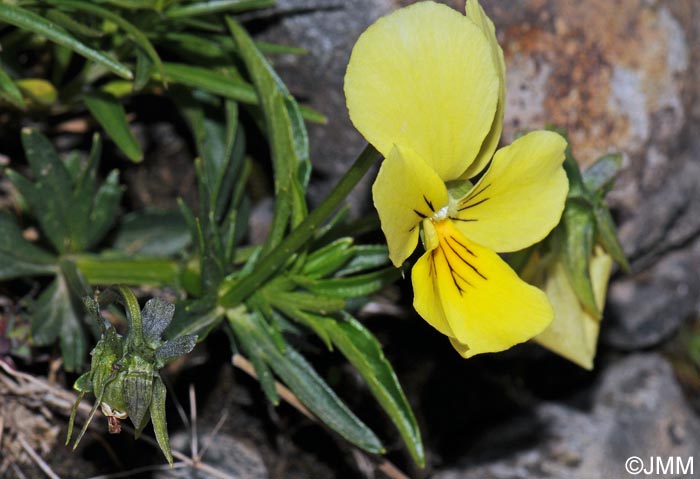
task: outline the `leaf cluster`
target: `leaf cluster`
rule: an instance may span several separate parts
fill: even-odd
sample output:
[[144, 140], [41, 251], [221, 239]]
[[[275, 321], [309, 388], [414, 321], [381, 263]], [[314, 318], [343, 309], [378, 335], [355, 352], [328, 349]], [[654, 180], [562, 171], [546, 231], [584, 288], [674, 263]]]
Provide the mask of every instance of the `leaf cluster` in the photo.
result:
[[[308, 344], [310, 334], [328, 348], [342, 353], [364, 379], [369, 390], [397, 428], [417, 464], [425, 463], [417, 422], [379, 342], [351, 312], [401, 273], [388, 264], [385, 247], [356, 244], [354, 239], [339, 234], [346, 215], [337, 208], [379, 155], [372, 147], [366, 149], [324, 204], [309, 213], [305, 197], [311, 171], [305, 121], [324, 121], [322, 115], [299, 104], [275, 72], [266, 54], [281, 52], [302, 53], [296, 49], [253, 41], [234, 14], [271, 5], [269, 0], [182, 1], [178, 0], [20, 0], [0, 5], [0, 41], [4, 45], [0, 66], [0, 101], [23, 122], [33, 118], [45, 126], [88, 116], [103, 130], [125, 157], [139, 163], [145, 154], [130, 125], [139, 100], [146, 94], [170, 101], [187, 125], [195, 151], [198, 203], [193, 206], [180, 201], [179, 212], [120, 212], [121, 187], [115, 170], [99, 181], [100, 139], [95, 135], [90, 153], [59, 156], [48, 139], [33, 128], [23, 131], [23, 144], [32, 179], [12, 170], [7, 174], [23, 200], [20, 217], [0, 212], [0, 280], [46, 276], [54, 278], [34, 302], [31, 318], [32, 339], [35, 345], [47, 345], [59, 340], [66, 370], [80, 371], [88, 348], [87, 329], [97, 338], [90, 371], [75, 384], [79, 391], [97, 395], [96, 405], [106, 403], [109, 411], [126, 411], [139, 431], [150, 416], [159, 422], [165, 395], [158, 383], [159, 353], [167, 345], [205, 336], [216, 328], [226, 330], [233, 350], [251, 358], [264, 392], [274, 405], [279, 401], [274, 385], [275, 377], [285, 383], [328, 427], [358, 446], [377, 454], [385, 450], [381, 439], [346, 405], [293, 344]], [[169, 342], [149, 344], [146, 319], [156, 303], [148, 302], [143, 311], [129, 310], [130, 322], [143, 315], [144, 341], [134, 346], [133, 331], [123, 338], [94, 319], [96, 307], [89, 306], [94, 320], [86, 320], [81, 298], [90, 295], [90, 287], [116, 284], [174, 287], [182, 299], [163, 333]], [[274, 189], [274, 215], [265, 242], [250, 245], [247, 234], [252, 204], [249, 189], [250, 173], [258, 161], [269, 161]], [[247, 144], [253, 130], [266, 138], [270, 158], [263, 158]], [[112, 369], [115, 364], [141, 380], [151, 373], [156, 382], [132, 387]], [[35, 221], [41, 240], [33, 243], [24, 238], [23, 228]], [[135, 390], [152, 391], [136, 401], [126, 400]], [[156, 435], [165, 453], [164, 433], [156, 428]]]

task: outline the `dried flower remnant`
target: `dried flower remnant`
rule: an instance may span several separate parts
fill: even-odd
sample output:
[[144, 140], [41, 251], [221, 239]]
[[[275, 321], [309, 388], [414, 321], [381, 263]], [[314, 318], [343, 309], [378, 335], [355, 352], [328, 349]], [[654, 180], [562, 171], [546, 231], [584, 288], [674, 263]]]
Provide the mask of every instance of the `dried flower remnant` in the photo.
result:
[[[151, 419], [157, 441], [171, 466], [173, 461], [168, 438], [165, 411], [166, 390], [158, 371], [167, 363], [190, 352], [196, 343], [197, 335], [188, 335], [165, 341], [160, 337], [173, 319], [174, 306], [158, 298], [149, 299], [141, 312], [137, 301], [131, 290], [124, 286], [118, 286], [101, 293], [98, 302], [89, 297], [84, 300], [86, 308], [102, 330], [102, 336], [92, 352], [91, 369], [75, 381], [74, 388], [81, 393], [71, 413], [66, 444], [70, 442], [77, 407], [84, 394], [91, 391], [97, 397], [92, 410], [73, 447], [77, 446], [99, 406], [108, 420], [109, 433], [119, 433], [121, 429], [120, 421], [129, 417], [134, 425], [137, 438]], [[119, 335], [112, 325], [100, 318], [99, 307], [115, 301], [123, 303], [127, 312], [129, 327], [125, 336]]]

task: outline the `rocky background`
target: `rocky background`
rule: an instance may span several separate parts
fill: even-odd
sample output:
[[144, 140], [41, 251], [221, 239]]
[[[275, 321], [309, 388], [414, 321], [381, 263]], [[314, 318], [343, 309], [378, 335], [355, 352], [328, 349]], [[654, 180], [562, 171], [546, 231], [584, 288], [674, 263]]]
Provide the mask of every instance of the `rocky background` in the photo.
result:
[[[622, 171], [609, 199], [632, 270], [629, 275], [616, 274], [611, 282], [595, 373], [583, 373], [553, 356], [530, 347], [517, 348], [501, 359], [483, 358], [468, 366], [451, 359], [433, 367], [399, 358], [398, 369], [424, 427], [430, 458], [429, 470], [412, 474], [443, 479], [472, 478], [556, 478], [627, 477], [623, 463], [628, 456], [688, 457], [700, 451], [700, 423], [697, 416], [698, 365], [692, 361], [692, 339], [697, 337], [700, 312], [700, 49], [700, 4], [694, 0], [590, 0], [481, 0], [494, 22], [507, 60], [507, 100], [504, 142], [509, 144], [518, 129], [537, 129], [551, 123], [568, 129], [576, 156], [584, 167], [606, 152], [622, 152], [624, 159]], [[317, 172], [313, 200], [321, 198], [358, 154], [364, 141], [349, 123], [341, 83], [352, 45], [360, 33], [378, 16], [412, 2], [385, 0], [288, 0], [279, 2], [280, 17], [273, 27], [263, 30], [262, 37], [308, 48], [308, 56], [277, 58], [276, 65], [292, 90], [329, 117], [328, 125], [311, 127], [312, 159]], [[356, 192], [351, 206], [357, 215], [370, 210], [369, 179]], [[408, 354], [397, 337], [386, 334], [388, 353]], [[446, 408], [444, 425], [429, 408]], [[495, 372], [497, 385], [484, 386], [484, 376]], [[466, 419], [485, 414], [494, 421]], [[461, 0], [447, 2], [457, 9], [464, 8]], [[437, 381], [444, 398], [434, 398]], [[489, 371], [475, 378], [475, 368]], [[405, 322], [416, 320], [407, 310]], [[695, 468], [700, 469], [700, 456], [695, 457]], [[426, 326], [419, 334], [432, 335]]]

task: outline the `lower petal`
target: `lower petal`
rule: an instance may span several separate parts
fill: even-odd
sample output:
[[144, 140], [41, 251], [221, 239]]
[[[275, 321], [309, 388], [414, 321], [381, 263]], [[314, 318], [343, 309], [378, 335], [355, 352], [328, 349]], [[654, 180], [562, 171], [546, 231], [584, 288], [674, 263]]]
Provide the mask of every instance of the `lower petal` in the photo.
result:
[[552, 307], [542, 291], [524, 282], [496, 253], [469, 240], [460, 233], [450, 221], [434, 223], [439, 239], [438, 246], [424, 255], [415, 266], [412, 276], [415, 296], [414, 306], [419, 314], [438, 330], [449, 336], [462, 356], [467, 357], [482, 353], [503, 351], [519, 343], [529, 340], [547, 327], [553, 319]]

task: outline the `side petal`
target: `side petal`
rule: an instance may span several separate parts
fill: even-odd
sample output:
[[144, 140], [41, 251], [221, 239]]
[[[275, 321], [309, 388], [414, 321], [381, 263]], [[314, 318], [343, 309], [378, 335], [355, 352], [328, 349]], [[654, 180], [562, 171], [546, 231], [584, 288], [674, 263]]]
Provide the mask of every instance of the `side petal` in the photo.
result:
[[425, 218], [430, 217], [437, 211], [447, 205], [449, 199], [445, 185], [435, 172], [417, 155], [409, 149], [394, 147], [382, 164], [372, 189], [374, 203], [380, 218], [382, 230], [386, 237], [389, 250], [389, 256], [395, 266], [400, 266], [415, 248], [418, 240], [420, 222]]
[[[419, 314], [438, 329], [439, 320], [436, 304], [440, 305], [456, 348], [463, 357], [470, 357], [476, 354], [501, 351], [528, 340], [538, 334], [550, 324], [553, 318], [552, 308], [542, 291], [524, 282], [496, 253], [473, 242], [463, 236], [449, 220], [434, 224], [440, 238], [439, 246], [426, 254], [426, 264], [418, 271], [422, 277], [428, 276], [433, 283], [431, 290], [413, 276], [415, 298], [414, 305]], [[423, 298], [430, 294], [430, 300]]]
[[491, 128], [481, 147], [479, 154], [463, 176], [467, 179], [472, 178], [483, 170], [491, 159], [499, 143], [502, 131], [505, 106], [505, 64], [503, 51], [497, 40], [494, 24], [488, 17], [477, 0], [467, 0], [466, 5], [466, 16], [470, 19], [479, 27], [486, 37], [489, 43], [492, 60], [496, 69], [499, 81], [498, 100], [497, 108]]
[[476, 157], [492, 124], [496, 110], [499, 86], [488, 40], [474, 22], [449, 7], [431, 2], [421, 2], [398, 10], [380, 19], [362, 34], [353, 49], [345, 77], [345, 93], [351, 120], [362, 135], [387, 157], [394, 144], [406, 145], [421, 156], [444, 181], [457, 179]]
[[562, 166], [566, 142], [559, 134], [547, 131], [535, 131], [520, 138], [508, 146], [497, 151], [489, 169], [469, 193], [457, 203], [456, 212], [449, 217], [456, 222], [461, 232], [472, 240], [498, 252], [518, 251], [543, 239], [560, 221], [568, 190], [568, 180]]

